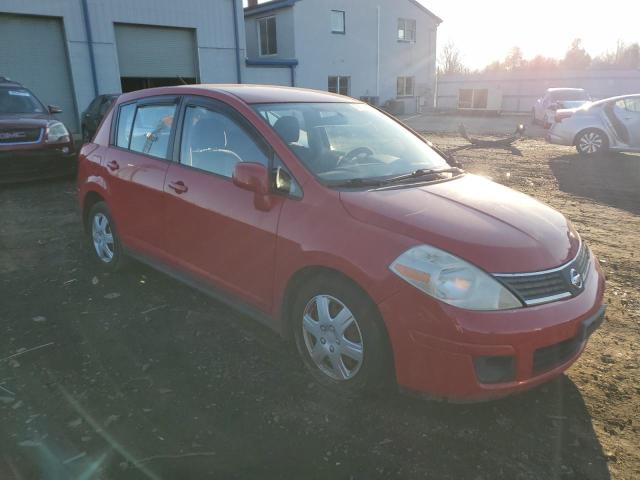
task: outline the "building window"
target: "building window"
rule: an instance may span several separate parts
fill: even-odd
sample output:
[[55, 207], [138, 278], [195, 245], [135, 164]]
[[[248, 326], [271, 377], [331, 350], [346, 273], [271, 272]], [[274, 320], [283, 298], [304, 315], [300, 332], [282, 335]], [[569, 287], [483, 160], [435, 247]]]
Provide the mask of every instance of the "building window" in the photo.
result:
[[458, 106], [459, 109], [487, 109], [488, 101], [488, 89], [459, 89]]
[[277, 54], [277, 40], [276, 19], [275, 15], [270, 17], [262, 18], [258, 20], [259, 46], [259, 52], [260, 56], [274, 55]]
[[416, 20], [398, 18], [398, 41], [407, 42], [416, 42]]
[[397, 97], [410, 97], [414, 96], [414, 92], [415, 82], [414, 77], [397, 77]]
[[345, 34], [346, 30], [345, 25], [345, 11], [333, 10], [331, 12], [331, 29], [332, 33], [339, 34]]
[[347, 96], [350, 94], [350, 77], [346, 76], [330, 76], [328, 79], [328, 91], [332, 93], [336, 93]]

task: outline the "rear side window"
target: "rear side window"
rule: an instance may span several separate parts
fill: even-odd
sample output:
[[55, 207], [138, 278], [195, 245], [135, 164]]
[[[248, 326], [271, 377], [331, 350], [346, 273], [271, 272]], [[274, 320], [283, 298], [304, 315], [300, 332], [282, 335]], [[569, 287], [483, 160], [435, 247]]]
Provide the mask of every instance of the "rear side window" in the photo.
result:
[[165, 159], [167, 158], [169, 142], [176, 109], [176, 105], [148, 105], [144, 106], [139, 106], [136, 113], [129, 146], [130, 150]]
[[123, 148], [129, 148], [132, 126], [136, 108], [136, 104], [128, 104], [120, 107], [117, 125], [116, 146]]

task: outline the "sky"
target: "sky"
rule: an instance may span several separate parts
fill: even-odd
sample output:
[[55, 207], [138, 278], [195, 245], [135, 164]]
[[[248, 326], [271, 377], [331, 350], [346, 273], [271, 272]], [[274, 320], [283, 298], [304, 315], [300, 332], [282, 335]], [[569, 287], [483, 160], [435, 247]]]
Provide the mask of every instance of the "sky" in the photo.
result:
[[461, 52], [465, 65], [472, 69], [481, 68], [495, 60], [503, 60], [512, 47], [519, 46], [528, 60], [539, 54], [550, 57], [562, 58], [574, 38], [581, 38], [585, 49], [593, 56], [615, 49], [618, 39], [628, 42], [640, 42], [640, 0], [547, 0], [509, 1], [487, 0], [482, 1], [418, 0], [443, 20], [438, 30], [438, 43], [439, 49], [451, 39]]

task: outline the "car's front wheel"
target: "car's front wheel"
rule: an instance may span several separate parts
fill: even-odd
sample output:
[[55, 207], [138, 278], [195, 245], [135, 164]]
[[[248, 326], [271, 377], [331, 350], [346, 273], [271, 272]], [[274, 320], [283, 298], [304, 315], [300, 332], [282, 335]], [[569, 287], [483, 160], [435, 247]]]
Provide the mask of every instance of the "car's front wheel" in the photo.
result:
[[392, 358], [386, 332], [379, 314], [373, 302], [359, 289], [348, 281], [340, 277], [322, 275], [313, 279], [304, 285], [297, 294], [291, 311], [295, 340], [298, 351], [308, 369], [318, 382], [340, 393], [350, 395], [382, 388], [389, 386], [392, 375]]
[[98, 202], [91, 207], [87, 217], [87, 227], [89, 248], [92, 258], [105, 269], [113, 271], [118, 270], [124, 265], [125, 259], [115, 224], [107, 206], [104, 202]]
[[606, 136], [602, 131], [595, 129], [589, 129], [579, 134], [576, 140], [576, 148], [579, 154], [587, 156], [594, 156], [602, 153], [608, 149], [608, 140]]

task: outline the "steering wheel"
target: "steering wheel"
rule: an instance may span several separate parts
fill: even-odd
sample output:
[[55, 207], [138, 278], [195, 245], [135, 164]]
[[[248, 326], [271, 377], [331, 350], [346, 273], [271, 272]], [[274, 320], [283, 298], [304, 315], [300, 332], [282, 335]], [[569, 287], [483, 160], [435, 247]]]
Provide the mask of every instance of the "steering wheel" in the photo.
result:
[[355, 163], [354, 161], [360, 157], [365, 158], [363, 157], [374, 155], [375, 153], [373, 150], [367, 147], [359, 147], [350, 151], [337, 160], [336, 167], [340, 167], [343, 164], [350, 164]]

